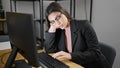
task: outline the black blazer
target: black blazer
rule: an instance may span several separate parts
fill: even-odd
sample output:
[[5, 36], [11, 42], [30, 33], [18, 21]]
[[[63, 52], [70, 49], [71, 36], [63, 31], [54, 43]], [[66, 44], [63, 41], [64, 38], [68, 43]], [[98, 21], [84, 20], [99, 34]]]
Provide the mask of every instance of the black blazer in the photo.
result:
[[[81, 65], [85, 66], [85, 68], [91, 68], [92, 64], [94, 61], [96, 57], [96, 55], [94, 51], [92, 50], [95, 49], [99, 49], [98, 40], [96, 34], [94, 30], [90, 24], [87, 20], [72, 20], [70, 24], [71, 30], [72, 46], [72, 54], [71, 52], [72, 57], [72, 61], [73, 61]], [[64, 31], [65, 30], [57, 29], [55, 33], [50, 33], [46, 32], [45, 37], [46, 37], [45, 40], [45, 48], [46, 52], [53, 52], [64, 51], [68, 52], [66, 47], [65, 44], [65, 35]]]

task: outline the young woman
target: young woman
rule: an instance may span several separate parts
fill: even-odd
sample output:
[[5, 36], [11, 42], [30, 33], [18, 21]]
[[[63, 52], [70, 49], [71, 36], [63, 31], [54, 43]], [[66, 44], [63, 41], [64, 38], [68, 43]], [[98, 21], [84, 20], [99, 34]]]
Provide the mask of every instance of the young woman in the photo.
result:
[[55, 2], [53, 2], [50, 4], [49, 5], [46, 10], [46, 17], [48, 25], [48, 29], [49, 28], [45, 35], [46, 39], [45, 37], [45, 49], [47, 53], [52, 53], [50, 52], [56, 53], [52, 56], [55, 58], [59, 57], [62, 58], [68, 59], [72, 61], [85, 67], [86, 68], [103, 68], [100, 64], [96, 63], [96, 57], [97, 59], [96, 50], [101, 48], [99, 47], [98, 43], [98, 40], [96, 34], [94, 30], [90, 24], [87, 20], [77, 20], [73, 19], [67, 11], [61, 7], [61, 5]]

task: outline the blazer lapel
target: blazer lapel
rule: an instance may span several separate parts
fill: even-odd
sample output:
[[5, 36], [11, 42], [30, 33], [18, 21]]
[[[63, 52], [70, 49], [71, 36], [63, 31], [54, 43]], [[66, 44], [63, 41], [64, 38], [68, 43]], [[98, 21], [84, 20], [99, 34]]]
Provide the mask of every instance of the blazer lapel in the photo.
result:
[[74, 21], [71, 21], [70, 25], [71, 27], [71, 32], [72, 44], [72, 49], [73, 47], [74, 49], [73, 44], [74, 46], [77, 39], [77, 35], [76, 31], [77, 33], [77, 28], [76, 27], [78, 26], [76, 26]]

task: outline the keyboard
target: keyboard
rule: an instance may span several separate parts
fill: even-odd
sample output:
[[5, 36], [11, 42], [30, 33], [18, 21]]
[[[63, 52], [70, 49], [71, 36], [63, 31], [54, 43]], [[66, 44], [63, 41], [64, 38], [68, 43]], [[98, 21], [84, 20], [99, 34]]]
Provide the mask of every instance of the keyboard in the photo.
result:
[[58, 60], [49, 55], [45, 53], [40, 53], [39, 56], [40, 63], [43, 68], [69, 68], [69, 66]]

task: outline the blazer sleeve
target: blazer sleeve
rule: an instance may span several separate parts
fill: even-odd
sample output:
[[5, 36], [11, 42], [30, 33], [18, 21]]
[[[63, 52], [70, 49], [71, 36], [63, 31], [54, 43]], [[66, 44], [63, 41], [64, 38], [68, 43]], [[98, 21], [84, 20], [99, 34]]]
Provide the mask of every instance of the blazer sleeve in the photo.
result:
[[98, 42], [98, 40], [95, 32], [93, 28], [88, 21], [85, 21], [84, 24], [83, 23], [81, 27], [83, 28], [80, 30], [82, 32], [82, 36], [84, 36], [86, 45], [87, 45], [87, 49], [85, 51], [81, 52], [82, 51], [71, 53], [72, 57], [72, 60], [78, 63], [83, 64], [87, 64], [92, 62], [92, 60], [93, 62], [96, 57], [96, 52], [95, 54], [94, 49], [99, 49]]
[[45, 34], [46, 39], [45, 37], [45, 50], [47, 53], [54, 52], [58, 49], [57, 48], [55, 45], [55, 33], [51, 33], [47, 32]]

